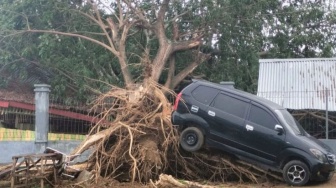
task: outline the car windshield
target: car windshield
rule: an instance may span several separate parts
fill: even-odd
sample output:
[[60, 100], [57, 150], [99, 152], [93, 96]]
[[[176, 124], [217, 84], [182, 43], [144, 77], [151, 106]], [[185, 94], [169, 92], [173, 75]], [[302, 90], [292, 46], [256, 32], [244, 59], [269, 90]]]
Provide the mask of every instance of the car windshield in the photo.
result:
[[283, 109], [279, 110], [276, 110], [277, 114], [284, 120], [295, 133], [295, 134], [304, 135], [305, 132], [301, 125], [299, 124], [287, 110]]

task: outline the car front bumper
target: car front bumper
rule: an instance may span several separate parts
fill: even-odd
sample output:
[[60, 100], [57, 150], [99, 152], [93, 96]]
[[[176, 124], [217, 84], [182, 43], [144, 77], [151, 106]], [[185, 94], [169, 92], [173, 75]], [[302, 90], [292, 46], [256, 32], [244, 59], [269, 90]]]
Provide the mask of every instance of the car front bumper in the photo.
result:
[[311, 170], [311, 180], [321, 181], [325, 181], [331, 179], [335, 172], [335, 164], [325, 163], [320, 163], [320, 162], [314, 165], [313, 166]]

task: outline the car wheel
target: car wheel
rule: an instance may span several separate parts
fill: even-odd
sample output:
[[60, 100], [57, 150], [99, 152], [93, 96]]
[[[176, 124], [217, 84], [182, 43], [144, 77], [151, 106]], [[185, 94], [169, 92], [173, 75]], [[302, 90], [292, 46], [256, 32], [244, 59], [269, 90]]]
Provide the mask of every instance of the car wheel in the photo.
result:
[[304, 185], [309, 181], [310, 177], [310, 173], [308, 168], [306, 164], [302, 162], [297, 160], [294, 160], [289, 162], [284, 166], [283, 173], [283, 177], [287, 184], [295, 186], [300, 186]]
[[195, 127], [187, 127], [187, 128], [183, 130], [180, 136], [180, 144], [183, 149], [190, 152], [194, 152], [198, 150], [203, 146], [204, 140], [204, 136], [202, 132], [199, 128]]

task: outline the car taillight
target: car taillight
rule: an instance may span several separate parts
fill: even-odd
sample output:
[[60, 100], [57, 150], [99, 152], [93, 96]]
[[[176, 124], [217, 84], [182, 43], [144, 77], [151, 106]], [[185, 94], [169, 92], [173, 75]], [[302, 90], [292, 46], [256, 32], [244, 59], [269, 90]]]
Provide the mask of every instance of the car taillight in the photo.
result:
[[182, 92], [180, 92], [176, 97], [175, 102], [173, 108], [174, 111], [176, 111], [178, 106], [178, 104], [181, 98], [182, 94]]

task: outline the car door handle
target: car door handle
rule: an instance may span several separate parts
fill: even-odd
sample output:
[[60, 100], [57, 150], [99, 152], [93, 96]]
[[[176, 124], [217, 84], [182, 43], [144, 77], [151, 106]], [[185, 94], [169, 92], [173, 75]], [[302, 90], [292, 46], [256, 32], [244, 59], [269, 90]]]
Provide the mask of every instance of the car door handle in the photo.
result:
[[192, 105], [191, 107], [191, 111], [197, 113], [199, 109], [199, 107], [198, 106]]
[[213, 117], [215, 116], [215, 112], [209, 110], [208, 112], [208, 116], [209, 115]]
[[250, 125], [246, 124], [246, 130], [249, 131], [253, 131], [254, 129], [254, 127]]

